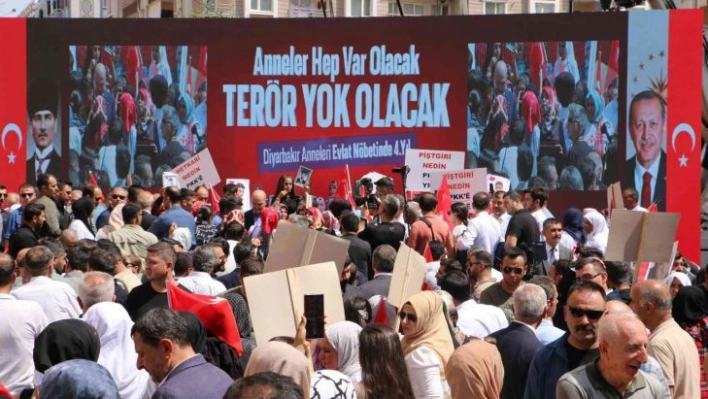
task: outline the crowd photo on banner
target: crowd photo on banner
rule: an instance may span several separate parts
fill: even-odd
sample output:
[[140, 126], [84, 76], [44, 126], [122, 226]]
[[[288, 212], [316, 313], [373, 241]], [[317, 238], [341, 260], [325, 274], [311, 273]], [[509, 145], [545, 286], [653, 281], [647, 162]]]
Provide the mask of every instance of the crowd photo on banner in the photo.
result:
[[88, 185], [91, 175], [99, 184], [109, 186], [126, 185], [127, 180], [148, 187], [160, 187], [162, 173], [169, 171], [206, 147], [207, 111], [206, 47], [192, 46], [70, 46], [70, 95], [68, 108], [70, 181]]
[[[486, 42], [461, 37], [449, 47], [460, 62], [458, 79], [449, 78], [457, 109], [449, 129], [406, 131], [373, 130], [363, 135], [396, 146], [395, 165], [340, 158], [321, 164], [296, 161], [261, 171], [254, 151], [282, 147], [283, 158], [292, 158], [292, 142], [309, 141], [308, 132], [279, 131], [252, 138], [245, 129], [238, 131], [243, 146], [231, 146], [215, 96], [209, 148], [207, 144], [207, 47], [216, 61], [226, 49], [240, 57], [238, 38], [218, 38], [229, 45], [142, 45], [126, 38], [113, 44], [62, 46], [60, 52], [70, 58], [69, 74], [60, 82], [40, 62], [27, 73], [27, 140], [19, 158], [27, 176], [0, 175], [0, 399], [584, 399], [589, 398], [708, 399], [708, 266], [702, 266], [684, 221], [699, 210], [665, 201], [671, 188], [693, 180], [666, 174], [690, 163], [695, 152], [675, 150], [695, 142], [673, 134], [667, 146], [668, 94], [667, 76], [669, 43], [646, 40], [641, 28], [668, 37], [669, 12], [650, 16], [665, 25], [632, 22], [620, 62], [620, 40]], [[310, 133], [331, 146], [352, 133], [340, 128]], [[620, 21], [619, 12], [578, 17], [578, 21]], [[433, 18], [402, 26], [413, 27], [457, 23]], [[2, 134], [2, 146], [23, 137], [19, 128]], [[682, 42], [671, 56], [683, 62], [691, 46]], [[212, 72], [212, 83], [242, 79], [240, 71], [229, 77]], [[683, 10], [672, 12], [672, 23], [691, 21]], [[642, 73], [619, 75], [624, 62]], [[306, 37], [330, 48], [339, 41]], [[531, 28], [547, 17], [527, 17]], [[53, 33], [54, 22], [37, 30]], [[380, 46], [395, 48], [401, 37]]]
[[467, 167], [486, 167], [490, 173], [509, 178], [513, 189], [524, 189], [540, 179], [552, 190], [602, 190], [617, 180], [619, 163], [617, 134], [619, 109], [618, 100], [619, 76], [619, 41], [563, 41], [557, 42], [473, 43], [468, 45], [468, 96]]

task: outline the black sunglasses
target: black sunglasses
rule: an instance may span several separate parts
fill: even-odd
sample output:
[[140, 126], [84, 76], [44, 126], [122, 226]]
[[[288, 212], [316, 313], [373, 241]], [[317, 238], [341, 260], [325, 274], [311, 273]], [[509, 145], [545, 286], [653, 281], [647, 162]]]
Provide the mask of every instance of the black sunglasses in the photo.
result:
[[22, 197], [24, 197], [29, 198], [34, 196], [36, 194], [32, 193], [23, 193], [19, 195]]
[[112, 197], [113, 199], [122, 200], [126, 199], [126, 196], [118, 195], [113, 195]]
[[404, 312], [400, 312], [399, 315], [400, 320], [403, 321], [407, 319], [409, 321], [413, 323], [417, 322], [417, 316], [414, 314], [412, 314]]
[[0, 193], [0, 197], [4, 198], [7, 197], [8, 194], [6, 193]]
[[514, 273], [520, 275], [522, 275], [524, 271], [523, 270], [522, 268], [516, 268], [508, 267], [504, 267], [502, 271], [506, 274]]
[[573, 317], [577, 318], [581, 318], [585, 316], [591, 320], [596, 320], [600, 319], [604, 312], [599, 310], [585, 310], [572, 307], [569, 307], [569, 310]]

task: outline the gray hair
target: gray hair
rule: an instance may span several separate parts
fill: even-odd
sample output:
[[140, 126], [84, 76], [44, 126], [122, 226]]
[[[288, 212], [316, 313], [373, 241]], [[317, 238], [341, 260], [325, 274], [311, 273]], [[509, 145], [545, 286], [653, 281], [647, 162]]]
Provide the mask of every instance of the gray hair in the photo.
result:
[[219, 260], [214, 247], [209, 245], [203, 245], [196, 248], [193, 254], [193, 268], [195, 271], [206, 272], [210, 272], [213, 268], [219, 264]]
[[639, 305], [644, 306], [650, 302], [654, 304], [657, 310], [670, 311], [672, 310], [672, 299], [670, 295], [668, 290], [664, 291], [656, 289], [650, 285], [643, 285], [638, 287], [639, 293]]
[[288, 218], [288, 222], [301, 226], [305, 227], [309, 227], [311, 225], [310, 224], [309, 220], [305, 217], [301, 215], [294, 214], [290, 214]]
[[571, 190], [584, 190], [584, 185], [582, 177], [579, 171], [575, 166], [567, 166], [562, 170], [560, 177], [560, 189]]
[[164, 105], [162, 108], [163, 114], [162, 119], [169, 123], [176, 129], [180, 126], [180, 121], [179, 116], [177, 110], [173, 107], [169, 105]]
[[392, 246], [385, 244], [379, 246], [373, 251], [372, 258], [372, 266], [377, 270], [381, 272], [390, 273], [392, 272], [394, 267], [395, 261], [397, 254], [396, 250]]
[[112, 302], [115, 292], [115, 284], [114, 279], [110, 274], [102, 272], [93, 271], [84, 273], [78, 287], [78, 295], [85, 310], [98, 303], [105, 302]]
[[546, 276], [534, 276], [529, 282], [529, 283], [537, 285], [541, 287], [544, 291], [547, 297], [547, 300], [554, 300], [557, 294], [557, 289], [553, 281], [550, 277]]
[[568, 121], [572, 121], [579, 122], [584, 129], [588, 123], [587, 115], [583, 106], [573, 103], [568, 106]]
[[422, 212], [419, 204], [415, 201], [409, 201], [407, 202], [408, 210], [418, 218], [422, 217]]
[[29, 249], [23, 260], [23, 264], [30, 275], [34, 277], [44, 275], [52, 265], [54, 259], [54, 255], [48, 247], [39, 245]]
[[530, 321], [539, 319], [544, 315], [547, 303], [547, 297], [543, 288], [535, 284], [527, 283], [517, 288], [514, 292], [512, 297], [513, 303], [513, 309], [514, 317], [522, 321]]
[[597, 335], [598, 341], [607, 341], [617, 337], [619, 333], [620, 327], [621, 324], [640, 323], [645, 329], [645, 326], [636, 314], [631, 311], [621, 311], [619, 312], [611, 313], [603, 315], [599, 322], [598, 326]]
[[404, 206], [400, 202], [398, 198], [394, 194], [390, 194], [385, 196], [382, 200], [383, 212], [386, 215], [390, 218], [394, 218], [398, 211]]

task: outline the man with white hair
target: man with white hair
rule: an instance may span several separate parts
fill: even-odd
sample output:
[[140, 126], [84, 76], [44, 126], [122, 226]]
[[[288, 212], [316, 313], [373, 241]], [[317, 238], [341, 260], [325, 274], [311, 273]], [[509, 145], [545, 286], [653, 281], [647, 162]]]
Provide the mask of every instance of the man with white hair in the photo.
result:
[[511, 399], [523, 397], [530, 365], [537, 350], [543, 347], [536, 335], [536, 330], [546, 314], [548, 306], [546, 294], [542, 287], [534, 284], [525, 284], [515, 290], [512, 297], [512, 307], [515, 319], [508, 327], [489, 335], [496, 340], [496, 344], [501, 356], [504, 367], [504, 379], [500, 399]]
[[113, 276], [107, 273], [95, 271], [83, 273], [78, 289], [78, 298], [84, 313], [93, 305], [103, 302], [115, 302], [115, 285]]
[[563, 375], [556, 386], [556, 399], [579, 399], [599, 397], [619, 397], [623, 398], [648, 399], [660, 398], [666, 395], [666, 388], [653, 377], [640, 370], [641, 365], [648, 360], [647, 346], [649, 341], [645, 326], [637, 316], [630, 312], [609, 313], [600, 320], [598, 334], [600, 357], [593, 362], [580, 367]]
[[226, 287], [219, 281], [211, 277], [214, 269], [220, 263], [214, 246], [208, 245], [197, 246], [193, 254], [193, 271], [186, 277], [180, 279], [179, 283], [193, 293], [207, 295], [217, 295], [227, 290]]

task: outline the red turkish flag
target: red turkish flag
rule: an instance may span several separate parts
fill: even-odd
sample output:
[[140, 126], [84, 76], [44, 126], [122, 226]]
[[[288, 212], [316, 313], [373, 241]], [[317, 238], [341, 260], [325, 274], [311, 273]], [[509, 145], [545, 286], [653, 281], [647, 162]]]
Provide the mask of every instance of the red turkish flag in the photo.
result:
[[227, 300], [219, 297], [204, 295], [190, 293], [180, 288], [173, 282], [169, 282], [167, 288], [168, 301], [171, 308], [176, 311], [183, 311], [190, 312], [198, 317], [210, 333], [234, 349], [240, 357], [243, 353], [243, 348], [240, 335], [233, 311]]
[[438, 215], [449, 225], [452, 230], [453, 227], [449, 216], [449, 212], [451, 211], [451, 196], [447, 176], [443, 175], [437, 194], [438, 205], [437, 210]]
[[27, 124], [27, 65], [26, 24], [27, 18], [5, 18], [0, 25], [0, 37], [7, 38], [0, 41], [0, 53], [10, 57], [10, 59], [3, 63], [3, 79], [0, 79], [0, 105], [0, 127], [2, 131], [0, 143], [0, 172], [3, 182], [11, 191], [15, 191], [22, 184], [26, 182], [26, 143], [30, 128]]
[[219, 212], [220, 211], [219, 204], [221, 198], [212, 185], [209, 189], [210, 195], [210, 201], [212, 209], [215, 214]]
[[346, 166], [343, 171], [343, 175], [339, 181], [336, 192], [334, 198], [340, 199], [341, 198], [348, 200], [353, 208], [357, 207], [356, 206], [353, 197], [351, 186], [349, 179], [349, 175]]
[[[696, 83], [702, 76], [703, 49], [699, 40], [693, 41], [686, 39], [701, 37], [703, 24], [703, 12], [681, 11], [669, 11], [668, 58], [668, 80], [666, 135], [666, 180], [665, 195], [666, 200], [665, 211], [682, 213], [679, 224], [676, 240], [681, 241], [681, 251], [684, 256], [694, 259], [700, 258], [701, 231], [699, 214], [701, 207], [701, 169], [700, 165], [701, 139], [701, 85]], [[660, 201], [659, 208], [663, 208]]]
[[373, 318], [372, 323], [377, 324], [384, 324], [388, 325], [387, 303], [384, 297], [382, 296], [379, 303], [376, 313]]

